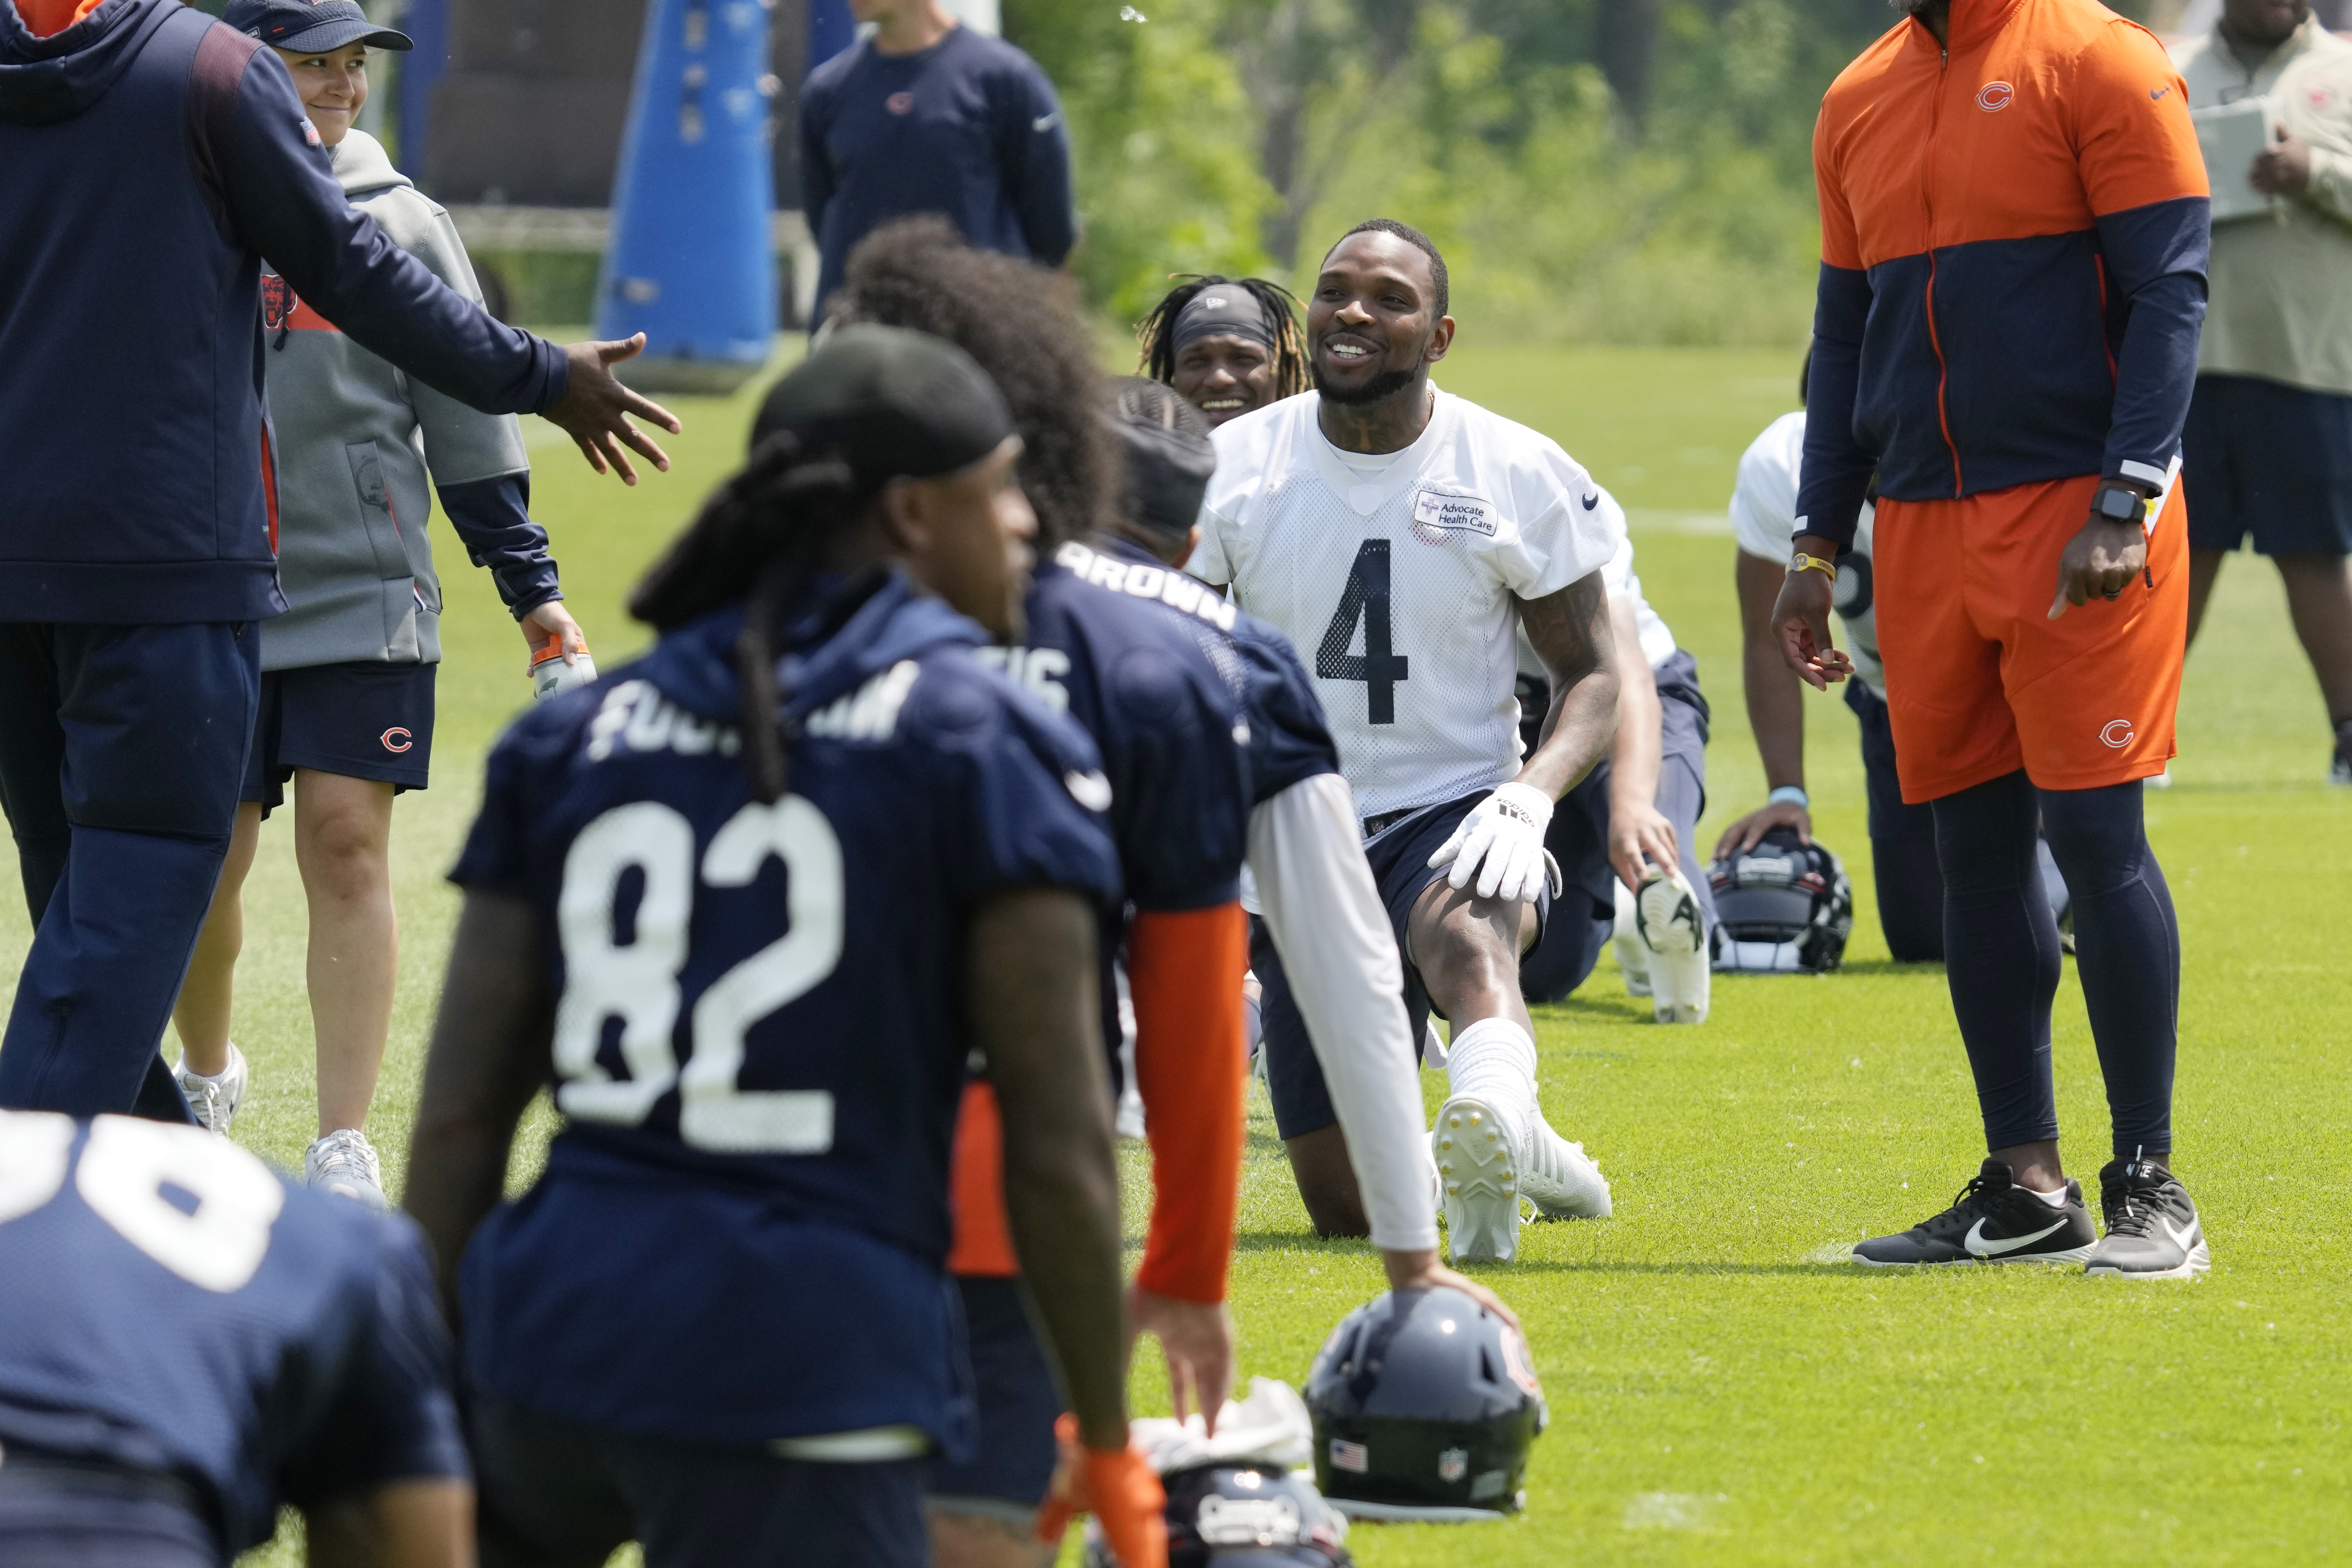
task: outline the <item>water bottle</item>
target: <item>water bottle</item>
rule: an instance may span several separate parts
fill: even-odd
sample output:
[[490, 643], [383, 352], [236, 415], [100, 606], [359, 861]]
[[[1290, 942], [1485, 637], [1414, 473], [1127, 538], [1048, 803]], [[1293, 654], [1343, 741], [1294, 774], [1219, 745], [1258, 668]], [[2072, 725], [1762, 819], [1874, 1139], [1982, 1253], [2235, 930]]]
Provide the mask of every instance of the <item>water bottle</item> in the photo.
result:
[[562, 657], [562, 641], [559, 635], [551, 635], [534, 650], [530, 671], [535, 689], [535, 700], [545, 700], [560, 693], [593, 682], [597, 678], [596, 668], [583, 642], [575, 662], [566, 664]]

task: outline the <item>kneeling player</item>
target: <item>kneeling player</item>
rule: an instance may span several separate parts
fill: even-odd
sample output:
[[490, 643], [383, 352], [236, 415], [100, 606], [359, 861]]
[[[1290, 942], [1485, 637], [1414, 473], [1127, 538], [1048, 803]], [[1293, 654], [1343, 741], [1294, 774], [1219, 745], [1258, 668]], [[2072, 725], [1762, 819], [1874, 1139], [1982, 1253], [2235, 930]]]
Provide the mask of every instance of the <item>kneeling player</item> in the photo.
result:
[[304, 1510], [310, 1563], [320, 1568], [456, 1568], [470, 1563], [472, 1490], [451, 1383], [450, 1354], [424, 1247], [412, 1224], [288, 1183], [247, 1152], [198, 1128], [109, 1115], [81, 1123], [58, 1113], [0, 1110], [0, 1563], [25, 1568], [215, 1568], [272, 1537], [281, 1500]]
[[1188, 279], [1169, 293], [1139, 327], [1142, 374], [1168, 384], [1200, 411], [1212, 428], [1278, 400], [1301, 394], [1310, 387], [1303, 337], [1295, 312], [1296, 300], [1277, 284], [1260, 279], [1234, 279], [1213, 275]]
[[[1533, 1027], [1519, 989], [1518, 957], [1537, 941], [1549, 895], [1543, 837], [1556, 801], [1605, 751], [1615, 722], [1618, 684], [1601, 574], [1622, 531], [1587, 473], [1553, 442], [1433, 387], [1430, 373], [1454, 340], [1444, 261], [1425, 235], [1378, 219], [1344, 235], [1325, 258], [1307, 313], [1315, 392], [1234, 419], [1215, 433], [1219, 467], [1201, 515], [1202, 541], [1186, 568], [1315, 653], [1313, 670], [1400, 952], [1415, 1036], [1432, 1009], [1454, 1023], [1450, 1097], [1435, 1135], [1451, 1248], [1456, 1259], [1514, 1258], [1523, 1194], [1551, 1217], [1609, 1213], [1608, 1185], [1593, 1162], [1550, 1129], [1537, 1104]], [[1270, 943], [1251, 955], [1265, 991], [1265, 1050], [1276, 1115], [1307, 1206], [1318, 1226], [1355, 1207], [1353, 1170], [1301, 1016]], [[1523, 624], [1554, 685], [1541, 746], [1523, 759], [1517, 736], [1516, 641]]]
[[[1157, 1486], [1126, 1445], [1117, 1190], [1094, 973], [1097, 910], [1118, 888], [1116, 856], [1096, 812], [1106, 786], [1087, 738], [978, 664], [974, 646], [1020, 628], [1033, 519], [1012, 474], [1021, 449], [1000, 394], [964, 354], [921, 334], [860, 326], [841, 331], [769, 395], [750, 461], [639, 589], [632, 607], [665, 633], [646, 660], [525, 717], [493, 753], [485, 809], [455, 876], [468, 892], [420, 1114], [409, 1201], [425, 1221], [463, 1317], [488, 1563], [593, 1564], [634, 1537], [653, 1566], [778, 1561], [899, 1565], [929, 1561], [921, 1498], [929, 1455], [969, 1450], [971, 1400], [946, 1260], [950, 1141], [968, 1058], [978, 1053], [1002, 1107], [1009, 1224], [1076, 1426], [1064, 1492], [1094, 1504], [1129, 1568], [1160, 1562]], [[530, 1194], [492, 1215], [517, 1117], [550, 1068], [570, 1122]]]
[[[1529, 1001], [1560, 1001], [1584, 982], [1612, 932], [1629, 989], [1651, 995], [1658, 1022], [1703, 1023], [1710, 1002], [1709, 933], [1716, 923], [1710, 885], [1694, 856], [1695, 826], [1704, 809], [1709, 711], [1698, 686], [1697, 665], [1643, 597], [1628, 539], [1603, 569], [1620, 671], [1620, 717], [1610, 754], [1559, 803], [1544, 839], [1570, 889], [1580, 889], [1592, 902], [1590, 921], [1556, 906], [1540, 942], [1521, 960], [1521, 990]], [[1521, 736], [1527, 751], [1535, 752], [1550, 689], [1524, 638], [1520, 649]]]

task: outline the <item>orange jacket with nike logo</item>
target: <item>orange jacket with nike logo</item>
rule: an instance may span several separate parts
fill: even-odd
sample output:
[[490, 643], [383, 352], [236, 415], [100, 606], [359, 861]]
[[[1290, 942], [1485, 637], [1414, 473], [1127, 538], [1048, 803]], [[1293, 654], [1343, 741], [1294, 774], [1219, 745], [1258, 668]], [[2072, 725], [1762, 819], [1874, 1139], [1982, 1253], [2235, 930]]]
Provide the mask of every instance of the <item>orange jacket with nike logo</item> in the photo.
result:
[[2206, 178], [2179, 77], [2155, 37], [2090, 0], [1951, 0], [1947, 48], [1917, 19], [1904, 20], [1842, 73], [1826, 95], [1814, 136], [1823, 250], [1797, 531], [1847, 542], [1873, 471], [1882, 494], [1903, 501], [1948, 499], [2093, 473], [2160, 483], [2177, 450], [2194, 375], [2210, 236]]

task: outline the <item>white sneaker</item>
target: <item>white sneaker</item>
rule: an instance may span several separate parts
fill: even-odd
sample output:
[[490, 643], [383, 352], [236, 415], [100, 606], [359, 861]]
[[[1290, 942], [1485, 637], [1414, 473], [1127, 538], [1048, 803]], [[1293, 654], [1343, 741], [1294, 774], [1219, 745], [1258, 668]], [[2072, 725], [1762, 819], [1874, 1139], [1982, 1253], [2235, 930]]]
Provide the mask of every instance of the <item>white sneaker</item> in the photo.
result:
[[307, 1184], [312, 1188], [343, 1195], [379, 1210], [388, 1207], [383, 1190], [379, 1157], [362, 1131], [355, 1129], [339, 1129], [316, 1141], [307, 1150], [305, 1161]]
[[1597, 1163], [1588, 1156], [1580, 1143], [1565, 1141], [1538, 1115], [1522, 1163], [1521, 1189], [1537, 1205], [1541, 1219], [1608, 1218], [1612, 1212], [1611, 1189]]
[[1517, 1140], [1487, 1100], [1456, 1094], [1441, 1107], [1431, 1141], [1443, 1188], [1443, 1206], [1452, 1262], [1509, 1262], [1515, 1260], [1520, 1215]]
[[1146, 1116], [1144, 1104], [1137, 1089], [1130, 1081], [1121, 1091], [1116, 1106], [1114, 1131], [1118, 1139], [1133, 1142], [1146, 1139]]
[[1615, 901], [1615, 922], [1612, 947], [1630, 995], [1648, 996], [1653, 991], [1649, 970], [1650, 953], [1638, 930], [1638, 912], [1634, 894], [1619, 879], [1612, 881]]
[[247, 1061], [233, 1042], [228, 1046], [229, 1064], [218, 1074], [207, 1078], [186, 1068], [184, 1053], [173, 1072], [200, 1125], [216, 1134], [226, 1137], [249, 1080]]
[[1649, 978], [1655, 1019], [1662, 1024], [1696, 1024], [1706, 1020], [1711, 992], [1711, 963], [1702, 912], [1693, 890], [1678, 870], [1669, 875], [1654, 875], [1645, 881], [1636, 900], [1636, 926], [1640, 942], [1649, 952]]

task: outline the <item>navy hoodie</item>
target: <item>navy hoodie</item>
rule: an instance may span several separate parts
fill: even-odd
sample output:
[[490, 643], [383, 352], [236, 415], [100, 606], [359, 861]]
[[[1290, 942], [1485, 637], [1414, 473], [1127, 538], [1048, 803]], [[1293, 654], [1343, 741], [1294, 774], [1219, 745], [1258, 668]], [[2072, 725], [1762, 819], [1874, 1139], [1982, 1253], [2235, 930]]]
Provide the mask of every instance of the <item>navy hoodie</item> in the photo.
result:
[[569, 374], [560, 349], [499, 323], [446, 286], [348, 204], [282, 63], [272, 51], [174, 0], [107, 0], [78, 23], [45, 39], [32, 36], [9, 0], [0, 0], [0, 620], [131, 624], [250, 620], [280, 612], [264, 398], [259, 268], [265, 256], [304, 300], [349, 336], [425, 384], [487, 413], [542, 412], [562, 396]]

